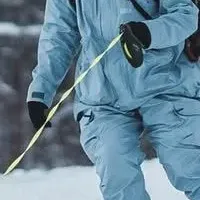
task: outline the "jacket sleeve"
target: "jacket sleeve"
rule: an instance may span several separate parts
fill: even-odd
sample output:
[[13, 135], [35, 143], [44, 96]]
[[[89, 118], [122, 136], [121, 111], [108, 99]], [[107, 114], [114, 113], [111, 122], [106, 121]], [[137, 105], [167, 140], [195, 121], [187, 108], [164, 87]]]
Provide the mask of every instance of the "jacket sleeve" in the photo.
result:
[[198, 24], [198, 9], [195, 4], [192, 3], [192, 0], [160, 0], [161, 7], [165, 10], [165, 14], [164, 14], [157, 18], [156, 19], [144, 21], [144, 22], [148, 27], [150, 31], [151, 35], [151, 44], [149, 48], [147, 49], [160, 49], [169, 47], [174, 46], [182, 42], [187, 38], [194, 32], [197, 30]]
[[43, 103], [50, 107], [58, 87], [64, 78], [68, 70], [72, 60], [79, 46], [80, 42], [80, 35], [77, 24], [77, 19], [75, 9], [69, 2], [68, 0], [47, 0], [45, 14], [44, 22], [40, 36], [38, 50], [38, 63], [36, 67], [32, 73], [33, 79], [30, 85], [28, 90], [27, 101], [38, 101]]

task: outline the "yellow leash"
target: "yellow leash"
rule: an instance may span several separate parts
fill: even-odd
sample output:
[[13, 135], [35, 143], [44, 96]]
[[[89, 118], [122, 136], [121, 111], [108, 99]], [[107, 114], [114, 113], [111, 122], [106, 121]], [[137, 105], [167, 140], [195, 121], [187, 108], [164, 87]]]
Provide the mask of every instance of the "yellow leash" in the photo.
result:
[[107, 52], [115, 46], [115, 45], [120, 39], [122, 35], [122, 33], [112, 40], [112, 41], [104, 52], [94, 59], [94, 60], [87, 70], [80, 75], [75, 82], [72, 87], [63, 94], [59, 102], [53, 107], [49, 113], [45, 122], [42, 126], [35, 134], [28, 145], [24, 152], [11, 164], [3, 175], [6, 175], [10, 173], [19, 163], [22, 159], [26, 153], [35, 143], [39, 137], [41, 135], [44, 128], [48, 121], [50, 121], [56, 112], [60, 105], [69, 95], [72, 91], [84, 78], [89, 72], [102, 58]]

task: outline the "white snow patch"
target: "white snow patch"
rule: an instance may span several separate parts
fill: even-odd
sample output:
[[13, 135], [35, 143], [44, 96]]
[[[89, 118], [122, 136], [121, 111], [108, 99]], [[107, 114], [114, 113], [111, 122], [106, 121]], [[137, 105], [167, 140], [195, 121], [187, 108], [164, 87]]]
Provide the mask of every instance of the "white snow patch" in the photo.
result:
[[17, 25], [13, 23], [9, 22], [1, 22], [0, 25], [0, 36], [16, 36], [25, 35], [36, 36], [40, 34], [42, 25], [40, 24], [36, 25], [20, 26]]
[[10, 1], [6, 0], [0, 0], [1, 5], [6, 6], [13, 6], [11, 7], [15, 6], [19, 6], [23, 4], [25, 0], [8, 0]]
[[15, 90], [9, 85], [4, 82], [0, 79], [0, 87], [1, 85], [0, 90], [0, 97], [4, 96], [5, 97], [9, 95], [11, 95], [15, 94]]
[[[1, 199], [12, 200], [46, 200], [44, 199], [53, 200], [102, 200], [102, 198], [98, 186], [99, 182], [97, 177], [95, 174], [95, 169], [92, 167], [70, 167], [68, 168], [60, 168], [49, 171], [33, 170], [29, 172], [25, 172], [22, 170], [16, 170], [11, 174], [5, 177], [0, 176], [0, 189]], [[152, 199], [153, 200], [184, 200], [188, 199], [182, 193], [177, 191], [170, 185], [165, 173], [161, 166], [156, 159], [149, 162], [145, 162], [142, 166], [144, 173], [146, 184], [147, 189]]]

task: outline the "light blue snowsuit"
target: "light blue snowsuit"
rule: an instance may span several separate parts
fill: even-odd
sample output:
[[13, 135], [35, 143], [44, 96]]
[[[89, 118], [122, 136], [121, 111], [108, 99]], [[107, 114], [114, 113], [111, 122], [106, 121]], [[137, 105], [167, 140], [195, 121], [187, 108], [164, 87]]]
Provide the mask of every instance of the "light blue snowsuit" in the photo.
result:
[[33, 73], [33, 80], [29, 88], [27, 101], [40, 101], [50, 107], [54, 96], [70, 65], [71, 59], [80, 43], [83, 45], [76, 67], [76, 76], [86, 70], [93, 59], [105, 49], [111, 41], [119, 32], [119, 24], [131, 21], [143, 21], [150, 29], [152, 40], [150, 47], [145, 53], [143, 66], [136, 69], [130, 66], [123, 54], [120, 44], [116, 45], [88, 75], [76, 89], [74, 112], [75, 118], [82, 110], [84, 114], [80, 122], [81, 130], [81, 143], [89, 158], [95, 163], [97, 172], [101, 179], [100, 187], [105, 200], [149, 200], [150, 198], [145, 189], [144, 180], [140, 167], [144, 157], [139, 147], [139, 136], [145, 127], [149, 138], [156, 150], [159, 158], [172, 184], [178, 189], [185, 192], [190, 200], [200, 200], [200, 132], [199, 128], [200, 120], [200, 63], [190, 63], [183, 52], [184, 40], [197, 29], [198, 10], [191, 0], [161, 0], [159, 9], [153, 0], [138, 0], [145, 10], [155, 18], [147, 22], [135, 9], [129, 0], [76, 0], [76, 10], [70, 5], [68, 0], [47, 0], [45, 20], [39, 43], [38, 64]]

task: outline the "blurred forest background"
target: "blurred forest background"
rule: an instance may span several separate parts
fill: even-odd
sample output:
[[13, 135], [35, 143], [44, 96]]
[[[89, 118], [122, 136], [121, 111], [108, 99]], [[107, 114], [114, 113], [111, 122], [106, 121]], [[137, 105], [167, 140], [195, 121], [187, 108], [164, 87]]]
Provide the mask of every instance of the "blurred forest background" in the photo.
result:
[[[34, 133], [34, 130], [28, 116], [26, 101], [26, 97], [27, 89], [31, 80], [31, 72], [37, 62], [37, 47], [38, 39], [44, 15], [45, 0], [0, 0], [0, 173], [4, 171], [11, 162], [15, 158], [24, 150]], [[73, 118], [72, 109], [73, 93], [65, 102], [52, 121], [53, 127], [44, 131], [38, 142], [34, 146], [25, 157], [18, 167], [26, 169], [37, 168], [43, 168], [50, 169], [56, 167], [75, 165], [91, 165], [90, 161], [88, 160], [81, 147], [79, 141], [79, 130], [78, 125]], [[56, 102], [60, 97], [63, 91], [70, 87], [73, 81], [73, 66], [72, 69], [61, 86], [55, 99]], [[146, 152], [149, 158], [154, 157], [155, 153], [149, 144], [143, 138], [142, 143], [142, 147]]]

